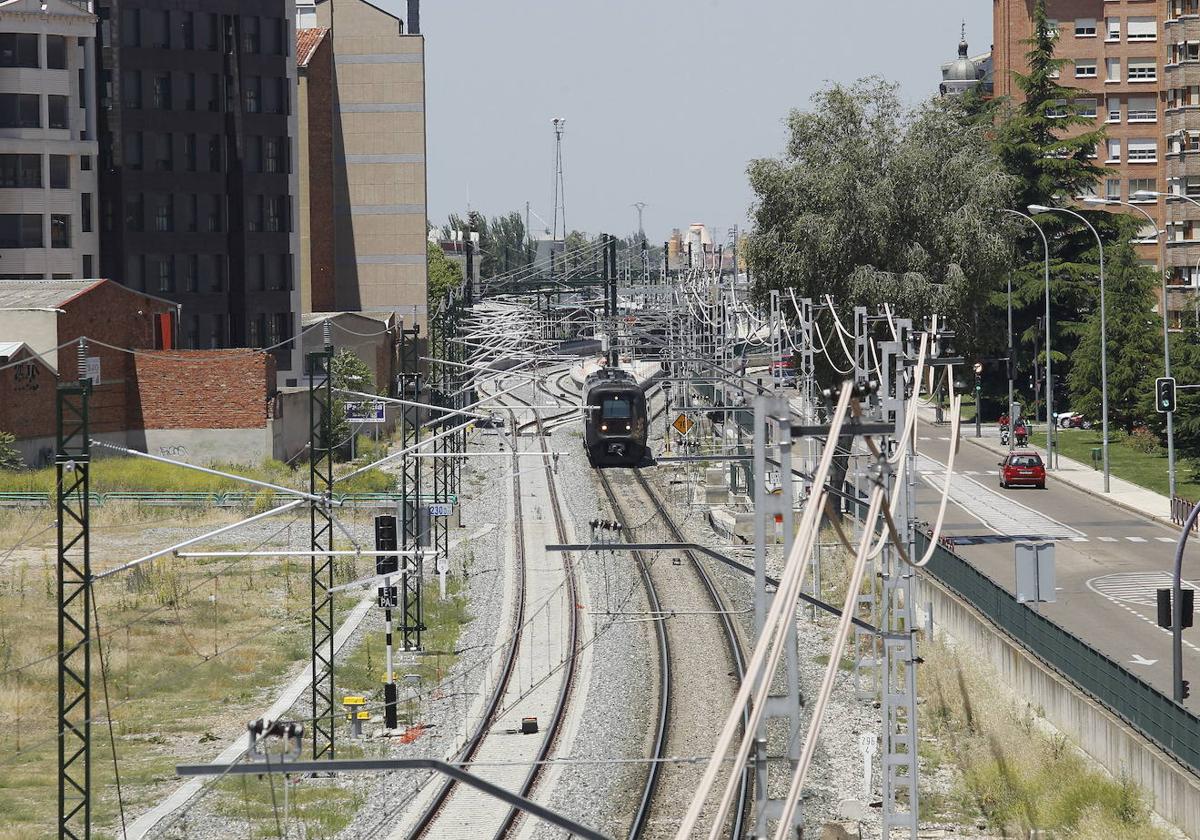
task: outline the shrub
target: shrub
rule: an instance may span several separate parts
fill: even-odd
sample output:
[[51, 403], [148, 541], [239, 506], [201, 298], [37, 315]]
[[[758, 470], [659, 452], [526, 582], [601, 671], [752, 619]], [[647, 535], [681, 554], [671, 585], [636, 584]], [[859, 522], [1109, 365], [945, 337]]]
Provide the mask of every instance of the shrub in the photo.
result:
[[1132, 433], [1123, 438], [1122, 443], [1140, 453], [1150, 455], [1157, 455], [1162, 453], [1162, 445], [1157, 435], [1143, 425], [1135, 428]]

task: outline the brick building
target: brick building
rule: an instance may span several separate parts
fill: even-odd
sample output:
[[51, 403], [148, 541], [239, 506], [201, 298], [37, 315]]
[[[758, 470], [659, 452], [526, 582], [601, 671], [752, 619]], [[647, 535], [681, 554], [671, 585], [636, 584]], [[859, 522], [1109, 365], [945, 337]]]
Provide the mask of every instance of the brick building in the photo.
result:
[[[1142, 261], [1160, 268], [1161, 250], [1155, 243], [1155, 228], [1167, 230], [1165, 270], [1169, 277], [1168, 310], [1170, 323], [1178, 329], [1184, 316], [1195, 311], [1200, 280], [1200, 207], [1183, 200], [1137, 197], [1138, 191], [1166, 192], [1200, 198], [1200, 53], [1200, 4], [1195, 0], [1047, 0], [1047, 12], [1059, 34], [1055, 55], [1068, 61], [1061, 72], [1061, 83], [1087, 91], [1075, 104], [1104, 127], [1108, 138], [1096, 157], [1110, 171], [1094, 190], [1100, 196], [1138, 205], [1156, 221], [1143, 225]], [[1032, 35], [1032, 0], [993, 0], [994, 20], [993, 60], [995, 95], [1019, 99], [1012, 72], [1025, 70], [1026, 42]], [[1120, 210], [1142, 216], [1126, 206]]]
[[334, 182], [332, 165], [312, 167], [312, 163], [318, 161], [332, 162], [334, 121], [333, 100], [333, 47], [326, 28], [306, 28], [297, 31], [299, 159], [303, 164], [299, 173], [298, 220], [301, 254], [301, 304], [303, 313], [335, 311], [334, 258]]
[[86, 335], [86, 365], [94, 384], [90, 405], [91, 431], [98, 438], [135, 449], [198, 461], [259, 461], [267, 457], [292, 457], [307, 436], [306, 404], [291, 410], [286, 429], [280, 421], [274, 355], [252, 349], [182, 350], [175, 345], [180, 305], [106, 280], [0, 281], [0, 356], [25, 363], [0, 371], [0, 429], [14, 433], [27, 464], [40, 464], [52, 458], [55, 428], [55, 390], [59, 382], [78, 381], [78, 338]]

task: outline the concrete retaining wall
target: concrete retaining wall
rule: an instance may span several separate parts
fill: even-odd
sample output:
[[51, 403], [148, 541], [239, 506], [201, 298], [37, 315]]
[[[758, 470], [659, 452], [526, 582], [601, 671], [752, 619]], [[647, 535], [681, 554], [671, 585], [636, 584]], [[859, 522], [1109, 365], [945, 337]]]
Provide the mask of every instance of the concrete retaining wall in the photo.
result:
[[935, 633], [945, 633], [997, 670], [1002, 684], [1045, 714], [1047, 720], [1116, 776], [1123, 773], [1149, 793], [1154, 811], [1193, 838], [1200, 838], [1200, 779], [1063, 678], [997, 629], [993, 624], [927, 574], [915, 576], [914, 599], [919, 612], [931, 605]]

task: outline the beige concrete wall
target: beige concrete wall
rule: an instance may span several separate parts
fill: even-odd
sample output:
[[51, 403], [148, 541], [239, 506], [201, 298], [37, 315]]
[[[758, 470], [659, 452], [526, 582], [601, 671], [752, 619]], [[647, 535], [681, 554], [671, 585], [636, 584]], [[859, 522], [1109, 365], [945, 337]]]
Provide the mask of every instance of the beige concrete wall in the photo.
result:
[[57, 371], [59, 354], [50, 352], [58, 345], [58, 315], [56, 311], [44, 310], [12, 309], [14, 310], [0, 310], [0, 341], [19, 341], [27, 343], [34, 354], [42, 355], [46, 363]]
[[1046, 719], [1114, 775], [1125, 774], [1149, 793], [1154, 811], [1192, 837], [1200, 837], [1200, 779], [1128, 726], [997, 630], [988, 620], [925, 574], [915, 576], [914, 601], [921, 609], [931, 603], [935, 633], [946, 633], [996, 670], [1001, 684], [1033, 707], [1042, 710]]
[[338, 309], [391, 309], [424, 318], [427, 296], [426, 235], [426, 148], [424, 42], [422, 35], [402, 35], [402, 22], [361, 0], [342, 0], [317, 6], [318, 26], [332, 28], [337, 96], [335, 138], [335, 228], [337, 240], [336, 275]]

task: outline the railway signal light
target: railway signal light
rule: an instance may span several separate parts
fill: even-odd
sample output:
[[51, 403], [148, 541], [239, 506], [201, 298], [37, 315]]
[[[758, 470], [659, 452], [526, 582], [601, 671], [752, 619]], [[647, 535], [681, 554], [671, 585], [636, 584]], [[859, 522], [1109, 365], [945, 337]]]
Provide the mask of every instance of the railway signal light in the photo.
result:
[[1188, 680], [1181, 680], [1181, 686], [1182, 690], [1181, 695], [1183, 699], [1187, 699], [1190, 695], [1190, 685]]
[[1156, 411], [1160, 413], [1170, 413], [1176, 411], [1176, 380], [1172, 377], [1160, 377], [1155, 380], [1156, 406]]

